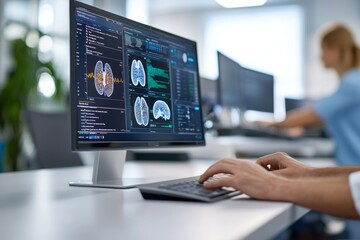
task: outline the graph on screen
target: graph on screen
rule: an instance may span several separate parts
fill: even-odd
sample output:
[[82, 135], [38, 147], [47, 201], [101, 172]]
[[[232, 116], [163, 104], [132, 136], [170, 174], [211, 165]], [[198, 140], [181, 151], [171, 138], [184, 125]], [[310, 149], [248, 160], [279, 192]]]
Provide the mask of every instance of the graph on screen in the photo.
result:
[[148, 58], [146, 61], [147, 65], [148, 82], [149, 86], [148, 85], [149, 90], [159, 91], [163, 90], [167, 90], [170, 88], [170, 84], [169, 67], [167, 62]]

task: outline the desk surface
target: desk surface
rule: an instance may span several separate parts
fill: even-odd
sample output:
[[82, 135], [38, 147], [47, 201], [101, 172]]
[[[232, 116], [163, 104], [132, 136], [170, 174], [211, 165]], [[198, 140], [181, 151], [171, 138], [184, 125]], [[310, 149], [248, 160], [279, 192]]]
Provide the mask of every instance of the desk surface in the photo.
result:
[[[52, 170], [40, 170], [15, 173], [0, 174], [0, 233], [2, 239], [59, 239], [63, 240], [80, 239], [223, 239], [268, 239], [279, 233], [307, 212], [307, 210], [289, 203], [256, 201], [244, 198], [227, 200], [211, 204], [186, 202], [155, 201], [143, 200], [138, 190], [134, 189], [121, 190], [69, 187], [68, 182], [74, 180], [90, 178], [92, 169], [88, 167], [73, 168]], [[125, 168], [125, 176], [140, 177], [161, 177], [165, 179], [192, 176], [201, 174], [211, 162], [207, 161], [193, 161], [186, 163], [142, 163], [128, 162]]]

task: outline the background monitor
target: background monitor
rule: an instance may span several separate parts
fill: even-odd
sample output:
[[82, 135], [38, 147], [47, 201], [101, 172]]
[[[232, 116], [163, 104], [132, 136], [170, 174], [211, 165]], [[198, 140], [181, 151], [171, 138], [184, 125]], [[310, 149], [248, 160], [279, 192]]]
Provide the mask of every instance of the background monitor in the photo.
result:
[[217, 91], [218, 85], [217, 80], [212, 80], [205, 78], [201, 77], [200, 80], [202, 105], [203, 117], [204, 121], [209, 115], [210, 114], [212, 114], [213, 110], [214, 107], [219, 104], [218, 101], [218, 89]]
[[200, 80], [202, 104], [213, 105], [211, 106], [219, 104], [218, 103], [218, 84], [217, 80], [213, 80], [201, 77]]
[[[98, 151], [107, 150], [124, 150], [132, 148], [148, 148], [172, 146], [200, 146], [205, 144], [203, 128], [196, 42], [147, 26], [76, 1], [70, 0], [71, 88], [72, 147], [74, 151], [84, 150]], [[70, 184], [78, 186], [121, 187], [125, 184], [121, 177], [124, 158], [104, 161], [97, 160], [94, 165], [93, 181]]]
[[217, 51], [219, 75], [218, 80], [218, 92], [219, 102], [222, 106], [229, 107], [235, 107], [239, 108], [241, 105], [241, 98], [239, 81], [240, 75], [240, 65], [235, 61], [223, 54]]
[[286, 98], [285, 99], [285, 106], [286, 112], [288, 112], [297, 109], [305, 107], [311, 105], [311, 101], [304, 99]]
[[240, 84], [242, 101], [246, 110], [251, 110], [270, 113], [274, 113], [274, 79], [273, 75], [271, 75], [246, 68], [241, 67], [240, 76], [241, 82]]

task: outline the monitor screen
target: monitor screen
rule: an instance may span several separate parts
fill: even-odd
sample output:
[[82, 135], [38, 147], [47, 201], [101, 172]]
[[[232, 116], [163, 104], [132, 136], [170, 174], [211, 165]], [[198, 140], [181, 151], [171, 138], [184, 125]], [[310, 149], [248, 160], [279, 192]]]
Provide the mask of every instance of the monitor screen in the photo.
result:
[[201, 94], [203, 106], [204, 104], [213, 106], [218, 104], [218, 89], [217, 91], [218, 85], [217, 80], [213, 80], [205, 78], [200, 78]]
[[205, 78], [201, 77], [200, 80], [202, 102], [202, 106], [203, 116], [204, 121], [210, 116], [212, 115], [214, 111], [214, 107], [219, 104], [218, 95], [218, 85], [217, 80], [212, 80]]
[[305, 107], [311, 105], [311, 101], [309, 100], [303, 99], [285, 98], [285, 104], [286, 112], [288, 112], [296, 109]]
[[240, 65], [235, 61], [223, 54], [217, 51], [218, 61], [218, 66], [219, 74], [218, 81], [219, 101], [222, 106], [229, 107], [240, 107], [241, 105], [239, 78], [240, 76]]
[[73, 150], [83, 150], [96, 148], [107, 149], [120, 149], [183, 145], [205, 145], [203, 129], [196, 43], [192, 41], [130, 20], [90, 6], [74, 1], [70, 8], [71, 82], [72, 145]]
[[241, 95], [243, 99], [243, 103], [246, 109], [247, 110], [251, 110], [263, 112], [274, 113], [274, 76], [246, 68], [242, 68], [241, 71]]

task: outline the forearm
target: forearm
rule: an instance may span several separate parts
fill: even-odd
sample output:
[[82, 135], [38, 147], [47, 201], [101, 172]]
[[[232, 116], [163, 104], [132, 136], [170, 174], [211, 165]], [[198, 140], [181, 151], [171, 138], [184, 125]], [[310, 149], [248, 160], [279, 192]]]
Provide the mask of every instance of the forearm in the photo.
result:
[[282, 180], [278, 185], [276, 194], [278, 199], [276, 200], [288, 201], [304, 207], [325, 213], [340, 217], [360, 219], [360, 217], [356, 211], [352, 198], [348, 180], [348, 176], [344, 176], [338, 177], [326, 177], [310, 179], [290, 179]]
[[307, 176], [310, 177], [328, 177], [343, 176], [347, 176], [350, 174], [354, 172], [360, 171], [360, 166], [338, 166], [336, 167], [315, 168], [312, 168], [308, 170]]
[[288, 114], [288, 115], [285, 120], [275, 123], [272, 124], [273, 127], [283, 128], [302, 127], [309, 127], [318, 126], [322, 125], [322, 120], [320, 119], [312, 108], [307, 108], [303, 109], [295, 110]]
[[280, 128], [286, 128], [301, 127], [305, 127], [306, 123], [305, 125], [300, 119], [293, 115], [293, 116], [286, 117], [283, 121], [279, 122], [276, 122], [272, 124], [273, 127]]

